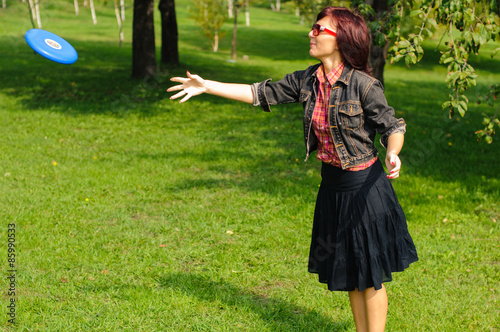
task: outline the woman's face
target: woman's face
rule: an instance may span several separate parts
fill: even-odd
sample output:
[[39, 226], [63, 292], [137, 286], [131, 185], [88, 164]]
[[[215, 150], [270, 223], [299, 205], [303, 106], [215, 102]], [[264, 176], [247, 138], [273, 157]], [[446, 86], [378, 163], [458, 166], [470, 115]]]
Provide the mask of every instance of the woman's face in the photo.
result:
[[[341, 59], [341, 57], [337, 45], [337, 38], [331, 34], [324, 31], [320, 32], [318, 36], [314, 36], [312, 29], [309, 33], [310, 43], [310, 50], [309, 52], [311, 56], [323, 62], [330, 60]], [[332, 25], [331, 17], [327, 16], [316, 22], [318, 24], [326, 28], [335, 32], [337, 31], [336, 25]]]

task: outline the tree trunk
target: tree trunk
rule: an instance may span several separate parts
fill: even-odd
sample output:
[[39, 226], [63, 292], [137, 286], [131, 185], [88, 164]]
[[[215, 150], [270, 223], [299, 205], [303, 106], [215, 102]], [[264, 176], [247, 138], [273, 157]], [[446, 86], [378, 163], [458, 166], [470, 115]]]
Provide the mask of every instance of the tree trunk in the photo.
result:
[[143, 78], [155, 75], [156, 71], [155, 37], [154, 32], [154, 0], [134, 0], [132, 55], [132, 78]]
[[[370, 51], [369, 64], [373, 71], [372, 72], [373, 76], [382, 82], [382, 85], [384, 82], [384, 68], [385, 66], [388, 48], [388, 42], [384, 47], [380, 47], [374, 44], [374, 35], [371, 35], [371, 47]], [[375, 19], [379, 19], [388, 9], [387, 4], [387, 0], [365, 0], [365, 3], [371, 5], [374, 10], [376, 14]]]
[[227, 0], [228, 2], [228, 17], [231, 18], [233, 17], [233, 10], [234, 0]]
[[125, 21], [125, 0], [120, 0], [120, 4], [121, 18], [122, 22]]
[[93, 0], [90, 0], [90, 4], [91, 14], [93, 21], [94, 24], [97, 24], [97, 20], [95, 10], [95, 8]]
[[237, 43], [237, 22], [238, 8], [238, 4], [240, 3], [234, 2], [233, 5], [233, 14], [234, 20], [233, 27], [232, 46], [232, 59], [236, 60], [237, 58], [237, 53], [236, 49]]
[[384, 68], [385, 66], [387, 53], [389, 45], [388, 43], [382, 48], [376, 45], [374, 45], [372, 40], [370, 52], [369, 64], [372, 69], [372, 75], [377, 79], [384, 85]]
[[219, 41], [219, 30], [220, 29], [216, 28], [214, 34], [213, 51], [213, 52], [217, 52], [218, 51]]
[[160, 12], [161, 18], [162, 29], [162, 33], [161, 58], [161, 63], [166, 64], [170, 64], [175, 65], [179, 64], [178, 45], [178, 32], [176, 19], [175, 4], [175, 0], [160, 0], [158, 8]]
[[35, 9], [37, 24], [39, 29], [43, 28], [42, 27], [42, 23], [41, 20], [39, 4], [39, 0], [35, 0]]
[[246, 26], [250, 26], [250, 9], [249, 0], [245, 0], [245, 14], [246, 22]]
[[120, 13], [120, 9], [119, 7], [118, 0], [114, 0], [115, 10], [115, 14], [117, 21], [117, 22], [119, 29], [119, 47], [122, 47], [123, 39], [124, 41], [123, 26], [122, 21]]

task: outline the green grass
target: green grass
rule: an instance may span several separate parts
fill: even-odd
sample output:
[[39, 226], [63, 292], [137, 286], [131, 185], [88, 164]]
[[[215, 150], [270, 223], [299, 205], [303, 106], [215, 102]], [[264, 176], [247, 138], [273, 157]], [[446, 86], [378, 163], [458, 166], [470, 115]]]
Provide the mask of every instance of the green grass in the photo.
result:
[[[214, 54], [189, 15], [189, 1], [177, 1], [181, 66], [163, 69], [152, 81], [131, 80], [131, 8], [127, 12], [125, 45], [119, 49], [117, 29], [111, 4], [97, 7], [98, 24], [93, 26], [88, 9], [75, 18], [71, 3], [42, 4], [44, 28], [59, 34], [72, 43], [79, 52], [79, 60], [71, 66], [59, 65], [33, 54], [22, 37], [31, 24], [22, 2], [8, 2], [8, 8], [0, 11], [0, 192], [1, 235], [6, 240], [10, 222], [16, 225], [17, 331], [355, 331], [346, 294], [329, 292], [306, 269], [315, 196], [320, 181], [319, 163], [312, 158], [304, 164], [301, 105], [279, 106], [270, 115], [250, 106], [203, 95], [181, 105], [168, 99], [168, 77], [190, 71], [215, 80], [250, 83], [280, 76], [315, 63], [308, 55], [307, 30], [293, 15], [274, 13], [261, 7], [252, 9], [252, 26], [239, 28], [238, 61], [230, 64], [230, 23], [219, 53]], [[500, 263], [499, 228], [500, 211], [499, 150], [497, 141], [490, 145], [475, 142], [474, 131], [481, 128], [482, 112], [492, 112], [483, 105], [472, 105], [466, 119], [449, 121], [439, 107], [449, 93], [444, 85], [445, 69], [437, 64], [436, 41], [429, 42], [423, 62], [410, 70], [400, 64], [389, 65], [385, 71], [387, 99], [409, 125], [402, 157], [404, 167], [400, 179], [393, 181], [421, 259], [387, 285], [390, 300], [387, 331], [498, 331]], [[470, 92], [470, 99], [500, 79], [500, 61], [483, 52], [473, 59], [479, 73], [478, 86]], [[7, 243], [3, 240], [0, 329], [10, 330], [7, 313]], [[158, 47], [160, 28], [157, 24]]]

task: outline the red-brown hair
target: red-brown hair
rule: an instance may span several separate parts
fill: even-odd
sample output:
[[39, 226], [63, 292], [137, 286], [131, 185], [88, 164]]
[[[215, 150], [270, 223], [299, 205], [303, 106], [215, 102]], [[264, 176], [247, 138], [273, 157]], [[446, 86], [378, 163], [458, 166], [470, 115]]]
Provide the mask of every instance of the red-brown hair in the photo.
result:
[[371, 69], [368, 64], [370, 48], [370, 36], [368, 28], [362, 16], [359, 15], [346, 8], [340, 7], [326, 7], [317, 15], [317, 22], [328, 15], [332, 20], [332, 25], [336, 27], [337, 33], [337, 42], [339, 50], [345, 63], [355, 69], [371, 74]]

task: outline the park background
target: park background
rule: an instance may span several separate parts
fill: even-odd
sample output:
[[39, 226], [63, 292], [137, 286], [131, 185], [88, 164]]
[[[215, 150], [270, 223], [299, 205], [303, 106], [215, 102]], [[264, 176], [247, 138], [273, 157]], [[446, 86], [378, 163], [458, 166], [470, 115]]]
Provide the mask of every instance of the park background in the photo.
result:
[[[292, 13], [271, 11], [267, 6], [252, 6], [250, 26], [245, 26], [243, 14], [238, 30], [237, 62], [230, 61], [232, 23], [228, 22], [217, 53], [212, 53], [210, 43], [190, 16], [191, 1], [178, 0], [176, 6], [179, 34], [180, 66], [164, 69], [151, 79], [131, 80], [131, 8], [127, 8], [124, 43], [120, 48], [113, 4], [96, 3], [97, 24], [93, 24], [88, 9], [80, 8], [80, 16], [75, 16], [71, 1], [41, 2], [43, 28], [66, 38], [79, 52], [79, 60], [71, 66], [56, 64], [33, 53], [24, 40], [24, 33], [32, 27], [25, 3], [8, 1], [0, 13], [0, 235], [4, 240], [0, 250], [1, 291], [0, 329], [14, 329], [7, 315], [8, 291], [7, 236], [9, 223], [16, 227], [16, 331], [355, 331], [346, 294], [330, 292], [306, 269], [315, 196], [320, 182], [320, 165], [313, 156], [305, 164], [301, 105], [282, 105], [265, 114], [258, 108], [209, 96], [199, 96], [182, 105], [168, 98], [169, 77], [189, 72], [220, 81], [249, 83], [282, 76], [316, 63], [308, 54], [308, 28]], [[445, 84], [446, 68], [439, 64], [438, 38], [426, 42], [424, 60], [410, 68], [398, 63], [385, 66], [386, 99], [408, 123], [401, 177], [393, 182], [421, 259], [387, 285], [389, 297], [388, 331], [499, 331], [500, 225], [499, 139], [490, 144], [476, 141], [474, 131], [481, 128], [482, 112], [494, 112], [486, 106], [473, 104], [475, 98], [500, 80], [500, 59], [491, 59], [487, 48], [471, 59], [479, 75], [477, 86], [469, 91], [470, 109], [465, 118], [450, 120], [440, 107], [448, 94]], [[160, 27], [156, 25], [158, 53]]]

